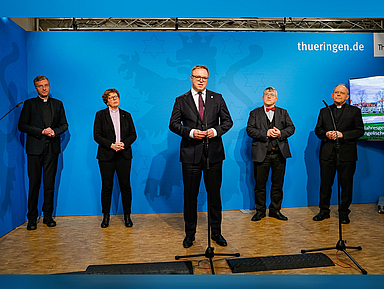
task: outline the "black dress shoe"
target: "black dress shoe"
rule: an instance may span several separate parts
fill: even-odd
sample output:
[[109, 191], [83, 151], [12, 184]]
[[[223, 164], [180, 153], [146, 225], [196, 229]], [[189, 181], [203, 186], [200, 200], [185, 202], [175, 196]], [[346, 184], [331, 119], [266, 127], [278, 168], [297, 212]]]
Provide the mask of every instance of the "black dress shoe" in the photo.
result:
[[266, 214], [261, 212], [256, 212], [252, 218], [251, 221], [259, 221], [263, 218], [266, 217]]
[[133, 223], [130, 217], [130, 215], [124, 215], [125, 226], [128, 227], [132, 227], [133, 225]]
[[341, 220], [341, 223], [344, 224], [349, 224], [350, 223], [350, 219], [349, 219], [348, 215], [342, 215], [340, 216]]
[[36, 230], [37, 228], [37, 223], [36, 219], [34, 220], [29, 220], [27, 226], [27, 230]]
[[49, 227], [55, 227], [56, 225], [56, 223], [51, 216], [44, 216], [43, 220], [43, 224], [45, 224]]
[[212, 234], [211, 239], [215, 241], [219, 246], [227, 246], [227, 242], [221, 234]]
[[184, 240], [183, 241], [183, 246], [184, 248], [188, 248], [192, 246], [193, 244], [194, 239], [195, 241], [195, 237], [192, 237], [186, 236]]
[[101, 224], [101, 228], [107, 228], [109, 226], [110, 216], [109, 214], [104, 214], [103, 219]]
[[319, 213], [313, 217], [313, 220], [316, 221], [321, 221], [325, 219], [330, 218], [330, 215], [326, 213], [321, 213], [321, 212]]
[[269, 217], [271, 217], [275, 218], [279, 220], [287, 221], [288, 219], [287, 217], [283, 215], [280, 211], [273, 211], [271, 212], [271, 210], [269, 213]]

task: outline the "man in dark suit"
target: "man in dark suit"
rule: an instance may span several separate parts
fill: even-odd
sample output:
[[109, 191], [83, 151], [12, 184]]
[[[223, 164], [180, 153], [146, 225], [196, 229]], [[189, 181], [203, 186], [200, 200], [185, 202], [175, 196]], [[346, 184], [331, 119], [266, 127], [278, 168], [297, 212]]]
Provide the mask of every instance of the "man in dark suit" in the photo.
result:
[[224, 246], [228, 245], [221, 233], [221, 229], [222, 209], [220, 191], [222, 180], [222, 163], [225, 158], [223, 143], [221, 137], [232, 127], [233, 123], [222, 95], [206, 89], [209, 72], [206, 66], [198, 65], [193, 67], [191, 75], [192, 89], [184, 94], [176, 98], [171, 117], [169, 127], [171, 131], [182, 137], [180, 151], [180, 159], [182, 166], [184, 189], [184, 212], [185, 230], [186, 236], [183, 242], [183, 246], [187, 248], [192, 246], [195, 239], [197, 220], [197, 199], [201, 178], [201, 172], [203, 172], [205, 185], [207, 192], [211, 224], [212, 239], [220, 246]]
[[28, 221], [27, 230], [35, 230], [37, 227], [39, 190], [41, 183], [41, 172], [43, 171], [44, 194], [43, 213], [44, 214], [43, 223], [50, 227], [57, 226], [52, 217], [53, 209], [55, 176], [56, 176], [58, 157], [61, 151], [60, 144], [60, 135], [67, 130], [68, 126], [63, 105], [61, 101], [50, 97], [50, 83], [46, 76], [39, 75], [34, 80], [34, 85], [39, 97], [26, 100], [21, 113], [18, 126], [19, 130], [27, 134], [26, 148], [28, 167], [29, 186], [28, 209], [27, 217]]
[[320, 171], [321, 175], [320, 196], [320, 200], [319, 204], [320, 210], [319, 214], [313, 217], [313, 221], [321, 221], [330, 217], [330, 201], [334, 179], [336, 172], [336, 136], [338, 137], [339, 143], [340, 176], [341, 194], [341, 198], [340, 215], [341, 223], [346, 224], [351, 223], [348, 216], [350, 212], [349, 207], [352, 201], [353, 177], [356, 169], [357, 151], [356, 140], [364, 135], [364, 127], [361, 112], [359, 108], [349, 105], [345, 102], [349, 97], [349, 91], [345, 85], [340, 84], [336, 86], [332, 95], [334, 102], [330, 107], [332, 111], [336, 125], [336, 131], [335, 131], [330, 112], [328, 108], [321, 108], [315, 130], [315, 133], [321, 141], [320, 154]]
[[269, 216], [281, 220], [287, 220], [289, 219], [280, 212], [283, 195], [283, 186], [286, 163], [286, 159], [291, 157], [288, 141], [288, 137], [294, 134], [295, 128], [288, 112], [284, 109], [275, 106], [277, 99], [277, 91], [274, 87], [269, 87], [264, 90], [263, 97], [264, 105], [250, 112], [246, 130], [248, 135], [253, 139], [252, 146], [252, 160], [254, 163], [254, 176], [256, 181], [255, 190], [255, 196], [256, 212], [251, 221], [259, 221], [266, 216], [266, 184], [269, 175], [269, 171], [272, 170], [271, 182], [272, 181], [270, 196], [271, 194], [271, 202], [269, 206]]

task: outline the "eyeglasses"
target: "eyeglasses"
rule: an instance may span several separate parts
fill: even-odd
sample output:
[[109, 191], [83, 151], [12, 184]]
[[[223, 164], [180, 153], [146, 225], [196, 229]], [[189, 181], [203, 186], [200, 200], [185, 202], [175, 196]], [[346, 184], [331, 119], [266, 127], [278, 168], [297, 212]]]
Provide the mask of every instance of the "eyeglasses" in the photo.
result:
[[108, 97], [108, 100], [114, 100], [120, 98], [116, 95]]
[[276, 97], [275, 96], [275, 94], [273, 93], [265, 93], [264, 96]]
[[192, 75], [192, 77], [196, 79], [198, 81], [203, 81], [204, 82], [208, 80], [208, 77], [205, 77]]
[[49, 86], [49, 84], [44, 84], [46, 85], [38, 85], [35, 87], [39, 89], [44, 88], [48, 88]]

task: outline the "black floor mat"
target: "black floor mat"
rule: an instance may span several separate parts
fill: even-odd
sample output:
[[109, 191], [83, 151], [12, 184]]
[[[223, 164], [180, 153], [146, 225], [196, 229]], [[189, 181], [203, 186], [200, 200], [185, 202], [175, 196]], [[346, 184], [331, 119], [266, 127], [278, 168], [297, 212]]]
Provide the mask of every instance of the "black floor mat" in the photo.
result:
[[121, 264], [107, 265], [92, 265], [88, 266], [84, 274], [150, 274], [154, 275], [165, 274], [193, 274], [193, 269], [191, 261], [180, 261], [176, 262], [169, 262], [147, 263]]
[[312, 253], [310, 254], [284, 255], [277, 256], [259, 257], [247, 258], [231, 259], [227, 261], [233, 273], [255, 272], [260, 271], [279, 270], [292, 269], [307, 268], [316, 267], [335, 266], [331, 259], [322, 253]]

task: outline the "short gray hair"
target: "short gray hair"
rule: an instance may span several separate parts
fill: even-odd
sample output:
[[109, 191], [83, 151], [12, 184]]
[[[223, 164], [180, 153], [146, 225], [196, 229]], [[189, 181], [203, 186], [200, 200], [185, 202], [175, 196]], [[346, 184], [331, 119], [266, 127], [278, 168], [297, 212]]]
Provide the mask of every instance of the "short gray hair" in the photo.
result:
[[263, 95], [267, 92], [274, 92], [276, 98], [278, 94], [276, 89], [274, 87], [270, 86], [268, 87], [264, 90]]

